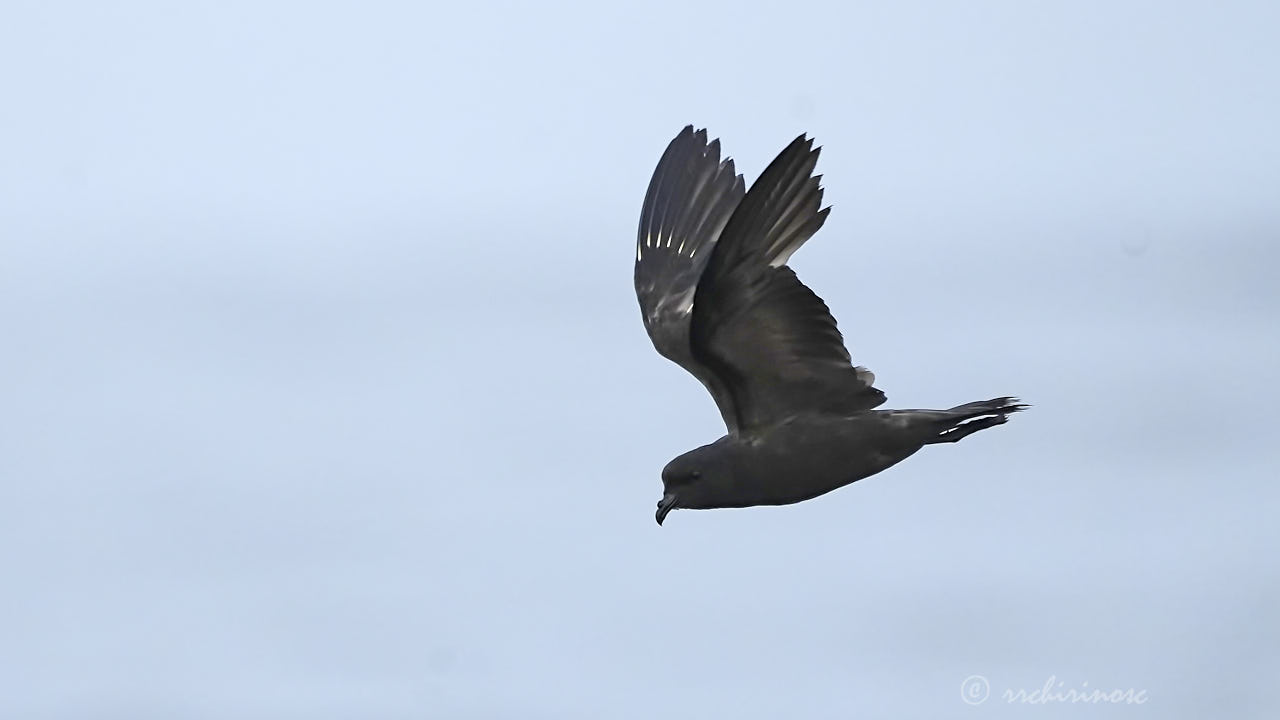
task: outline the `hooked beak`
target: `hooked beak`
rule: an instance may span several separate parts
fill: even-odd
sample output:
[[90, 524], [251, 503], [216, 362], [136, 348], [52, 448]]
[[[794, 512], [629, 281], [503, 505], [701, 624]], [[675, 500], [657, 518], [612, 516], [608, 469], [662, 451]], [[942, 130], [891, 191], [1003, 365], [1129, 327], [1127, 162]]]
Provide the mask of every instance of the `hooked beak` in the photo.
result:
[[677, 496], [672, 493], [665, 493], [662, 499], [657, 505], [656, 519], [657, 524], [661, 526], [668, 513], [675, 507], [677, 500]]

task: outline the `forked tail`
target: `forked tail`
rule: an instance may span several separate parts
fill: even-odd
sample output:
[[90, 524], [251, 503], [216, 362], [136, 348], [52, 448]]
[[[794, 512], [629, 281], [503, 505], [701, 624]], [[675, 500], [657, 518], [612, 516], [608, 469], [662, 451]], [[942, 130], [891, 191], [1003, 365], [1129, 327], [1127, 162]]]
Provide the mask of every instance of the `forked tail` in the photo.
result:
[[1015, 397], [1000, 397], [992, 400], [973, 402], [942, 411], [937, 411], [937, 417], [933, 419], [937, 435], [924, 443], [931, 444], [957, 441], [975, 432], [1007, 422], [1009, 414], [1023, 410], [1030, 406], [1021, 403]]

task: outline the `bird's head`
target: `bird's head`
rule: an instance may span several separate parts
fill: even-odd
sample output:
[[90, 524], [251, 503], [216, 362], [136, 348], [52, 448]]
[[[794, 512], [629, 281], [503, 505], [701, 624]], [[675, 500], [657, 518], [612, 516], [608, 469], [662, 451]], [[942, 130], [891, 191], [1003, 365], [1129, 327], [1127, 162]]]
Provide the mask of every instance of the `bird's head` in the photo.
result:
[[668, 463], [662, 472], [664, 491], [662, 499], [657, 503], [656, 522], [661, 525], [669, 512], [676, 508], [698, 509], [719, 507], [721, 497], [731, 479], [731, 474], [716, 449], [713, 445], [696, 449], [679, 456]]

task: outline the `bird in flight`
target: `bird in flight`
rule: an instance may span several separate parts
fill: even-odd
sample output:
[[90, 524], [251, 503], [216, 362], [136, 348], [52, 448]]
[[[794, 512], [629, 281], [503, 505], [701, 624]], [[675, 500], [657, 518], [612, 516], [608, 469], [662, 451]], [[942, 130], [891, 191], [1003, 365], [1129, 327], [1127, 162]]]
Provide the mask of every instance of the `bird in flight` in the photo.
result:
[[955, 442], [979, 430], [1006, 423], [1008, 415], [1028, 407], [1011, 396], [969, 403], [945, 410], [874, 410], [886, 400], [869, 369], [854, 365], [828, 307], [785, 263], [823, 225], [830, 208], [821, 207], [823, 192], [814, 173], [819, 151], [803, 134], [790, 143], [747, 190], [731, 159], [721, 160], [719, 140], [708, 142], [706, 131], [687, 126], [672, 140], [656, 166], [643, 204], [638, 233], [634, 281], [645, 327], [657, 351], [695, 376], [711, 393], [728, 428], [725, 437], [676, 457], [662, 471], [664, 490], [655, 518], [660, 526], [672, 509], [708, 509], [790, 504], [814, 498], [891, 467], [929, 444]]

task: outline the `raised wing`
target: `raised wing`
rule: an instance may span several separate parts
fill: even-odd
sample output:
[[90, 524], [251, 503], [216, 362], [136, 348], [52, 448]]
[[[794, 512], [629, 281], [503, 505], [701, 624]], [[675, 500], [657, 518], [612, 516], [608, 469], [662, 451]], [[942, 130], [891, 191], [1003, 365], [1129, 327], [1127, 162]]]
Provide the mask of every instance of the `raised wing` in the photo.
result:
[[706, 131], [687, 126], [672, 140], [655, 169], [642, 208], [636, 250], [635, 285], [645, 327], [658, 352], [685, 368], [708, 387], [728, 425], [735, 412], [724, 384], [695, 359], [690, 343], [691, 312], [698, 283], [718, 238], [744, 194], [744, 184], [731, 159], [721, 162], [719, 140], [708, 143]]
[[885, 401], [884, 393], [872, 386], [874, 375], [864, 368], [853, 366], [835, 321], [824, 302], [784, 266], [790, 256], [823, 225], [830, 208], [821, 208], [820, 176], [812, 176], [819, 152], [802, 134], [774, 160], [746, 194], [722, 232], [694, 295], [691, 334], [694, 358], [708, 370], [728, 395], [734, 417], [725, 419], [731, 432], [748, 435], [799, 414], [816, 412], [853, 413], [874, 408]]

